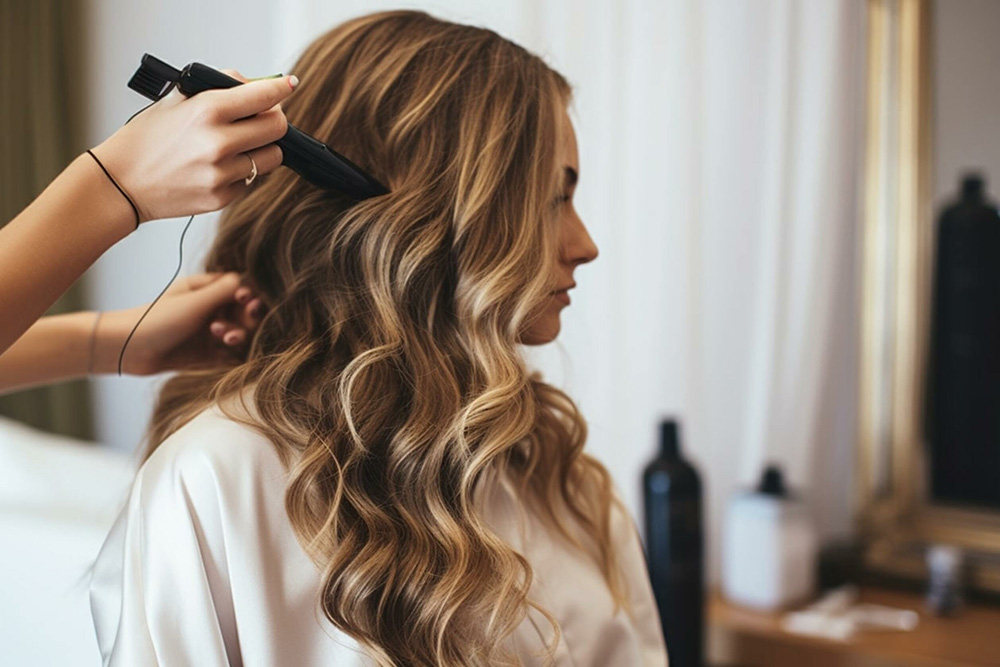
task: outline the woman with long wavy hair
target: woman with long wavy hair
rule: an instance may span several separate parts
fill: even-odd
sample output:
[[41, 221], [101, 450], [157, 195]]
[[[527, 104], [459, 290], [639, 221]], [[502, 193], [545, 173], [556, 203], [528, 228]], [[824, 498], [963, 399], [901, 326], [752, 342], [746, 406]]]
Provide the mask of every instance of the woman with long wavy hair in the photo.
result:
[[604, 466], [584, 451], [587, 425], [568, 396], [527, 368], [520, 347], [554, 340], [576, 266], [594, 259], [598, 252], [571, 203], [579, 168], [567, 81], [538, 57], [487, 29], [447, 22], [417, 11], [388, 11], [351, 19], [313, 41], [293, 66], [300, 85], [282, 105], [289, 122], [333, 146], [392, 190], [359, 203], [314, 187], [287, 169], [266, 174], [223, 212], [205, 270], [243, 272], [264, 306], [245, 361], [222, 369], [184, 371], [163, 384], [156, 404], [140, 469], [128, 500], [95, 562], [90, 599], [104, 664], [196, 664], [436, 666], [545, 664], [610, 666], [666, 665], [667, 659], [638, 532]]

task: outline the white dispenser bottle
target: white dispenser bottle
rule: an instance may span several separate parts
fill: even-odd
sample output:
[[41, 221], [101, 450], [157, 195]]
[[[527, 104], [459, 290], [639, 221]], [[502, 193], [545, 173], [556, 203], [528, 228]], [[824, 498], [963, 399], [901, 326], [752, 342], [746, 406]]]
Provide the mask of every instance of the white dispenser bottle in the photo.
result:
[[817, 539], [815, 529], [807, 508], [803, 502], [785, 489], [780, 469], [772, 465], [766, 469], [756, 491], [737, 494], [730, 501], [724, 521], [722, 545], [722, 592], [728, 600], [738, 605], [764, 610], [775, 610], [810, 599], [816, 591]]

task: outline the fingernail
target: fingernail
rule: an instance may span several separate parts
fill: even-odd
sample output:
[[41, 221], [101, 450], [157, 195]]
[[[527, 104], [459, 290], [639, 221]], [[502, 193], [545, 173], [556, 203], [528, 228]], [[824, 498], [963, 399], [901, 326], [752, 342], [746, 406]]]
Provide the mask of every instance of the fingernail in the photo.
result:
[[248, 311], [251, 316], [255, 317], [259, 314], [260, 310], [260, 305], [259, 301], [253, 305], [249, 307]]
[[243, 289], [238, 291], [236, 297], [237, 301], [241, 303], [245, 303], [249, 300], [250, 296], [249, 290]]
[[237, 332], [230, 332], [224, 337], [224, 341], [228, 344], [235, 344], [238, 338]]
[[224, 330], [224, 324], [220, 322], [213, 322], [210, 326], [211, 332], [216, 335], [220, 335]]
[[292, 89], [294, 90], [297, 85], [298, 85], [299, 81], [298, 77], [293, 74], [289, 78], [289, 83]]

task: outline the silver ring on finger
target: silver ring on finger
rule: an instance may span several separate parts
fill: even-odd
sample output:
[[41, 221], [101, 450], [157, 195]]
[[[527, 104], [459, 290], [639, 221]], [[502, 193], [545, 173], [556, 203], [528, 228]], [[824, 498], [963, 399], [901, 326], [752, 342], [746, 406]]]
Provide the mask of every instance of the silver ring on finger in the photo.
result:
[[244, 179], [245, 185], [250, 185], [256, 177], [258, 173], [257, 165], [253, 159], [248, 153], [243, 153], [250, 159], [252, 166], [250, 175]]

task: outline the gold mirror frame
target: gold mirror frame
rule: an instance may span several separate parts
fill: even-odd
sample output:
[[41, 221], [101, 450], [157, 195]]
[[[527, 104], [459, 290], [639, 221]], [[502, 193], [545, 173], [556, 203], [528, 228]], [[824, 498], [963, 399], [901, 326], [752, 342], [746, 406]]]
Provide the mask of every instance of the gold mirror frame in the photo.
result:
[[922, 547], [930, 542], [960, 545], [970, 555], [969, 584], [976, 590], [1000, 594], [1000, 513], [957, 508], [928, 503], [926, 447], [921, 426], [929, 324], [934, 230], [931, 190], [932, 161], [930, 0], [867, 0], [867, 96], [862, 230], [859, 396], [855, 523], [865, 546], [865, 570], [920, 581], [928, 575]]

